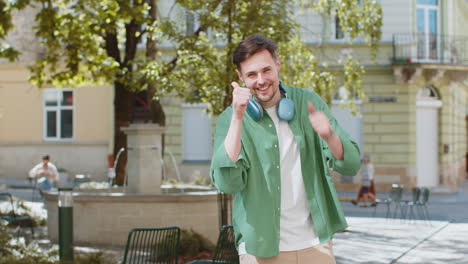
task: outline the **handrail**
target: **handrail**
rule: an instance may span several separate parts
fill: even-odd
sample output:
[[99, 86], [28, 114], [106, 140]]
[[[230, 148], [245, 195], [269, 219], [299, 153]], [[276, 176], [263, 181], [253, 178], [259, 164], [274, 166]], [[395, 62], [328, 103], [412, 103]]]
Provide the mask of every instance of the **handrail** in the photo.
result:
[[413, 34], [393, 34], [393, 62], [401, 64], [414, 63], [438, 64], [461, 65], [468, 65], [468, 37], [464, 36], [456, 36], [439, 34], [425, 33], [417, 33]]

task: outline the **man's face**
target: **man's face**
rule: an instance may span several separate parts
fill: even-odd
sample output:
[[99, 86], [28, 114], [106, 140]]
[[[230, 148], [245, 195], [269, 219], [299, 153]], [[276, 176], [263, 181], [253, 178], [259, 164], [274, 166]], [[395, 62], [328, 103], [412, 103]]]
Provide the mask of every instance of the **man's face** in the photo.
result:
[[43, 161], [43, 167], [48, 167], [48, 164], [49, 160], [45, 159]]
[[261, 104], [263, 108], [270, 108], [276, 105], [281, 98], [281, 95], [279, 91], [279, 75], [280, 63], [278, 58], [274, 59], [266, 49], [256, 53], [247, 59], [240, 63], [240, 68], [237, 72], [238, 77], [242, 80], [251, 91], [256, 100]]

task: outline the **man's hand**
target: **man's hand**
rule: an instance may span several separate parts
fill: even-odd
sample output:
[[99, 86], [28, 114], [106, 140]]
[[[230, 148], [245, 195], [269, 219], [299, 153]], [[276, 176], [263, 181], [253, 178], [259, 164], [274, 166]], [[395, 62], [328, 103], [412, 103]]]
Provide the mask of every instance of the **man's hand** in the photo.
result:
[[309, 115], [309, 120], [313, 128], [322, 139], [326, 141], [333, 156], [338, 160], [344, 160], [344, 152], [342, 143], [340, 138], [336, 135], [331, 126], [328, 117], [324, 113], [320, 111], [316, 111], [312, 103], [308, 102], [308, 106], [310, 114]]
[[250, 89], [246, 88], [242, 88], [237, 82], [233, 82], [230, 84], [234, 87], [233, 94], [233, 98], [232, 102], [233, 112], [232, 116], [231, 123], [224, 142], [225, 149], [228, 156], [235, 163], [241, 150], [241, 134], [242, 120], [245, 114], [246, 109], [251, 95]]
[[246, 88], [242, 88], [237, 82], [232, 82], [231, 84], [233, 87], [233, 98], [232, 102], [233, 112], [233, 119], [242, 120], [245, 114], [245, 113], [249, 99], [250, 99], [251, 95], [250, 89]]
[[321, 111], [316, 111], [312, 103], [308, 102], [308, 106], [310, 114], [309, 115], [309, 120], [313, 128], [320, 137], [326, 141], [331, 138], [334, 134], [333, 128], [332, 130], [328, 117]]

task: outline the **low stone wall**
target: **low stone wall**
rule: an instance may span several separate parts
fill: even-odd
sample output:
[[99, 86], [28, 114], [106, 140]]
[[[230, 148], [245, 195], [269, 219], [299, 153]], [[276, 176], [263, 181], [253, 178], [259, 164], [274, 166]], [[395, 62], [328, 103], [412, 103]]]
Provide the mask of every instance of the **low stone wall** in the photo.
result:
[[[203, 235], [215, 244], [219, 233], [218, 201], [216, 191], [209, 192], [199, 192], [157, 195], [150, 195], [119, 193], [84, 193], [74, 192], [73, 218], [74, 224], [74, 245], [93, 246], [124, 246], [129, 232], [132, 228], [141, 227], [152, 227], [177, 226], [183, 229], [191, 229]], [[51, 241], [58, 242], [58, 192], [49, 192], [44, 194], [48, 215], [48, 234]]]

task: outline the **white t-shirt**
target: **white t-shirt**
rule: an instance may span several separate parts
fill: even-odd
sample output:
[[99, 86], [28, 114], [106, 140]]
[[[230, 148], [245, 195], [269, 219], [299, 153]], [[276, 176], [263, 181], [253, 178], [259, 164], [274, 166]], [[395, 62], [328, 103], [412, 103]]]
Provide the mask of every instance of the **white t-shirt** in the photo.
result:
[[[280, 238], [279, 251], [291, 251], [298, 250], [314, 246], [320, 244], [319, 240], [315, 232], [308, 204], [303, 180], [301, 167], [300, 152], [293, 133], [287, 121], [280, 121], [276, 113], [276, 107], [265, 109], [275, 124], [278, 138], [280, 154], [281, 196], [280, 231]], [[245, 244], [241, 243], [239, 247], [239, 254], [245, 254]]]
[[47, 177], [46, 178], [51, 181], [54, 181], [58, 179], [58, 171], [56, 167], [53, 163], [49, 162], [48, 161], [47, 168], [44, 168], [43, 162], [41, 162], [38, 164], [29, 171], [29, 177], [33, 178], [36, 177], [41, 174], [47, 175]]
[[366, 163], [368, 164], [364, 164], [362, 171], [362, 186], [369, 187], [371, 186], [371, 181], [373, 180], [374, 176], [374, 167], [372, 163]]

